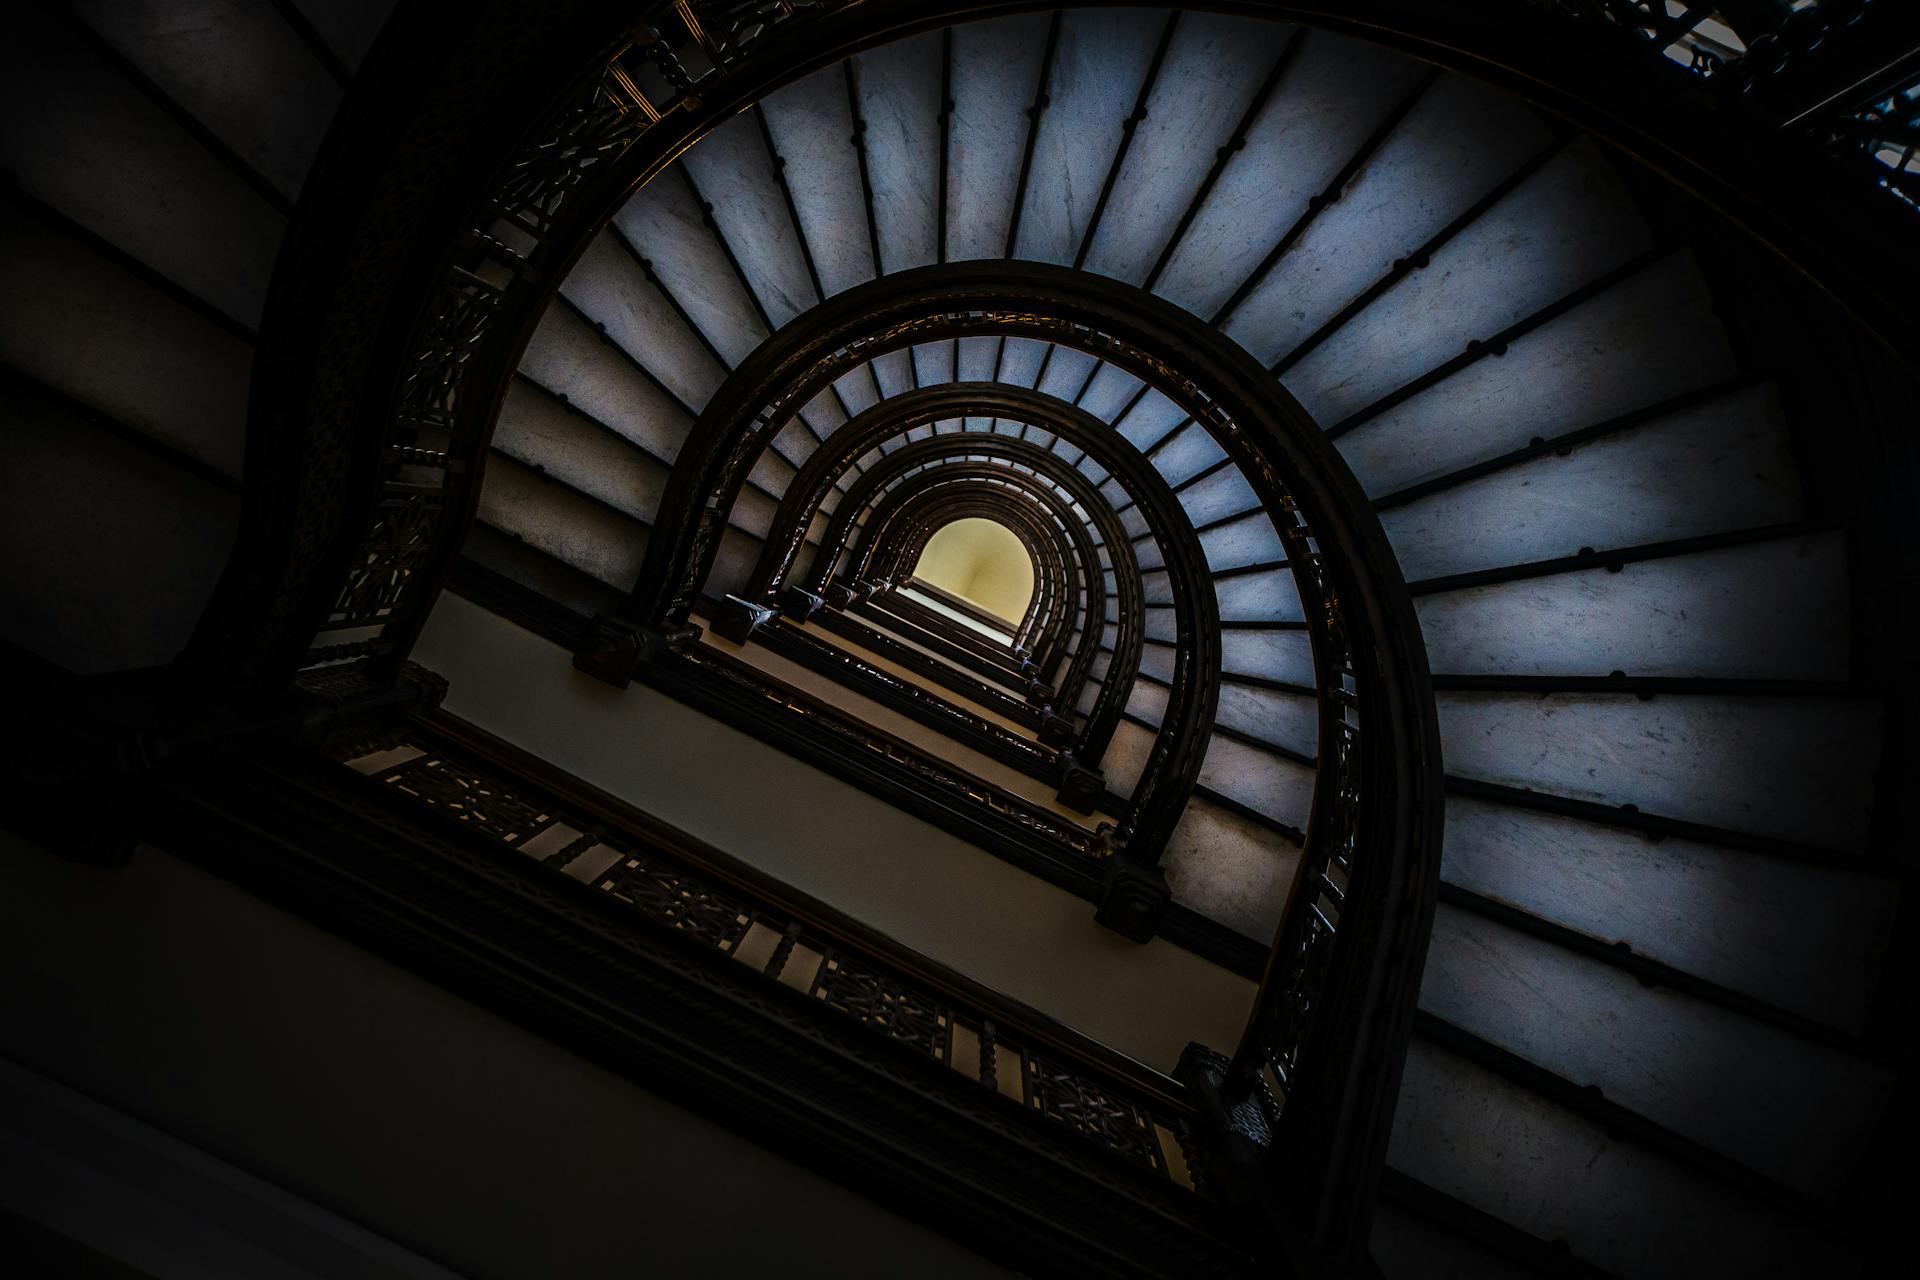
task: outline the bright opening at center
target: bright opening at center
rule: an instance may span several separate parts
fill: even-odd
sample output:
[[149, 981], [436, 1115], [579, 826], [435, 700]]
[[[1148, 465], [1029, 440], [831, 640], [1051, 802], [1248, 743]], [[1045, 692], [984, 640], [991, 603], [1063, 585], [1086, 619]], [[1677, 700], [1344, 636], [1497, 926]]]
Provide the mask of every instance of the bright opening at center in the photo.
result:
[[993, 520], [967, 517], [943, 526], [929, 539], [913, 571], [913, 579], [930, 584], [975, 605], [1015, 627], [1022, 620], [1032, 599], [1034, 587], [1034, 565], [1025, 547], [1011, 531]]

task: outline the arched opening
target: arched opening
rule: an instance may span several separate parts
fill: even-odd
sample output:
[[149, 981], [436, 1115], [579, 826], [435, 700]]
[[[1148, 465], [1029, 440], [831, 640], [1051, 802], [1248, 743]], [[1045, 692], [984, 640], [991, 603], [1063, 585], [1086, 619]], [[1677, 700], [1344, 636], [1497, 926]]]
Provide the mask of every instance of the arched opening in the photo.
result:
[[998, 522], [980, 516], [955, 520], [938, 529], [927, 542], [913, 569], [913, 582], [931, 587], [973, 605], [1016, 629], [1024, 619], [1033, 599], [1035, 576], [1033, 561], [1014, 533]]

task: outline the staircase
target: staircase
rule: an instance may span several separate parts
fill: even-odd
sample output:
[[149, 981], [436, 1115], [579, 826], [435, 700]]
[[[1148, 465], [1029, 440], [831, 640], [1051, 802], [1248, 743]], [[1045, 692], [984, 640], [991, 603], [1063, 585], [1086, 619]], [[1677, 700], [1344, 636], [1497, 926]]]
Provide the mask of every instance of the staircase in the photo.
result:
[[[1885, 676], [1860, 669], [1854, 513], [1832, 501], [1820, 420], [1796, 412], [1715, 286], [1720, 252], [1619, 156], [1504, 92], [1327, 30], [1198, 12], [1075, 9], [996, 18], [899, 39], [806, 75], [732, 118], [635, 194], [580, 258], [542, 319], [504, 402], [458, 584], [496, 580], [585, 618], [632, 589], [681, 443], [726, 376], [775, 331], [851, 287], [928, 264], [1008, 257], [1078, 268], [1151, 290], [1241, 343], [1326, 430], [1372, 502], [1415, 600], [1434, 676], [1448, 791], [1442, 888], [1372, 1243], [1385, 1274], [1854, 1275], [1864, 1263], [1848, 1206], [1868, 1175], [1896, 1067], [1873, 1032], [1880, 964], [1894, 927], [1896, 823], [1876, 818]], [[166, 662], [186, 643], [236, 530], [252, 346], [276, 249], [310, 161], [385, 6], [79, 3], [7, 45], [0, 355], [6, 386], [4, 639], [83, 674]], [[1117, 367], [1034, 340], [960, 338], [886, 355], [841, 378], [774, 439], [733, 505], [707, 596], [743, 592], [787, 487], [832, 431], [882, 400], [954, 381], [1034, 387], [1107, 422], [1170, 486], [1205, 554], [1222, 628], [1222, 687], [1204, 767], [1162, 860], [1177, 904], [1225, 943], [1196, 955], [1234, 973], [1273, 936], [1307, 825], [1317, 751], [1313, 670], [1280, 543], [1242, 476], [1200, 426]], [[1039, 728], [896, 659], [918, 641], [905, 606], [880, 598], [734, 645], [708, 630], [698, 645], [929, 752], [1090, 834], [1114, 815], [1062, 807], [1049, 785], [792, 657], [809, 642], [1040, 744]], [[1146, 622], [1139, 672], [1101, 766], [1110, 810], [1129, 797], [1165, 711], [1175, 657], [1167, 580], [1138, 511], [1121, 513], [1140, 559]], [[858, 478], [907, 443], [968, 430], [1034, 440], [1123, 507], [1118, 482], [1078, 450], [1009, 420], [955, 419], [917, 428], [850, 465], [808, 529], [814, 549]], [[459, 666], [450, 599], [421, 642], [429, 666]], [[1107, 672], [1104, 654], [1072, 715], [1084, 724]]]

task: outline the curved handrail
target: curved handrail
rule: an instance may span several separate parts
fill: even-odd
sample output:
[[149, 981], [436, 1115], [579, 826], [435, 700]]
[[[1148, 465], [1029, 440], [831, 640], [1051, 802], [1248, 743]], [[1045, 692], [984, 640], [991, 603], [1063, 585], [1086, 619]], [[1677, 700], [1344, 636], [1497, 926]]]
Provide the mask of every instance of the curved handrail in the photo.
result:
[[[879, 575], [888, 579], [910, 572], [920, 547], [916, 546], [906, 555], [906, 540], [915, 539], [922, 544], [936, 528], [922, 519], [888, 534], [889, 513], [882, 506], [910, 481], [894, 471], [924, 462], [940, 464], [927, 472], [949, 479], [955, 462], [946, 455], [955, 449], [951, 442], [962, 437], [941, 437], [898, 451], [883, 464], [860, 478], [863, 485], [871, 476], [875, 482], [863, 493], [848, 492], [846, 503], [851, 508], [857, 501], [870, 505], [861, 542], [855, 556], [855, 576], [867, 576], [863, 565], [883, 559]], [[1057, 694], [1069, 708], [1085, 683], [1094, 647], [1105, 626], [1106, 586], [1095, 545], [1082, 529], [1070, 532], [1078, 549], [1076, 561], [1081, 571], [1073, 575], [1082, 602], [1081, 623], [1083, 634], [1093, 640], [1078, 647]], [[1142, 624], [1135, 583], [1121, 577], [1116, 566], [1121, 643], [1135, 642]], [[1064, 646], [1073, 633], [1071, 625], [1058, 634], [1057, 645], [1050, 635], [1046, 650], [1034, 649], [1037, 664], [1043, 664]], [[1092, 499], [1091, 486], [1083, 486], [1083, 491], [1068, 494], [1084, 507]], [[1101, 520], [1103, 540], [1111, 547], [1115, 520]], [[1041, 478], [1061, 487], [1061, 476], [1043, 474]], [[875, 500], [872, 492], [884, 484], [888, 489]], [[890, 536], [900, 541], [884, 547], [881, 540]], [[1064, 473], [1066, 464], [1056, 457], [1051, 460]], [[922, 445], [942, 445], [938, 450], [923, 450]], [[1002, 458], [1012, 450], [1000, 449]]]
[[[1100, 698], [1075, 746], [1076, 757], [1090, 763], [1099, 760], [1112, 736], [1139, 665], [1145, 618], [1138, 564], [1131, 542], [1109, 503], [1082, 474], [1057, 455], [1031, 442], [1015, 440], [997, 433], [963, 432], [934, 437], [897, 450], [884, 463], [863, 475], [846, 493], [822, 542], [810, 581], [821, 581], [851, 533], [850, 526], [872, 494], [898, 468], [960, 452], [975, 452], [1033, 468], [1068, 490], [1089, 513], [1106, 544], [1115, 576], [1118, 612], [1113, 654]], [[1096, 645], [1085, 643], [1075, 652], [1067, 673], [1058, 683], [1058, 704], [1069, 717], [1087, 680]], [[1096, 638], [1105, 627], [1103, 602], [1090, 610], [1090, 637]], [[1196, 600], [1182, 599], [1175, 607], [1199, 608]], [[1182, 596], [1196, 596], [1190, 587]]]
[[[1168, 573], [1176, 619], [1186, 614], [1194, 632], [1217, 628], [1218, 612], [1204, 552], [1169, 483], [1134, 446], [1085, 409], [1037, 390], [996, 384], [959, 382], [922, 388], [881, 401], [842, 425], [808, 457], [779, 505], [748, 591], [776, 592], [786, 580], [813, 513], [853, 458], [912, 426], [947, 417], [993, 417], [1040, 427], [1088, 454], [1115, 477], [1126, 496], [1142, 513]], [[809, 590], [818, 593], [835, 564], [843, 535], [864, 490], [858, 482], [836, 510], [807, 579]], [[1117, 707], [1112, 717], [1092, 716], [1075, 753], [1089, 763], [1104, 756], [1119, 718]], [[1170, 717], [1179, 722], [1201, 714], [1202, 684], [1217, 684], [1218, 672], [1203, 672], [1186, 699], [1170, 702]], [[1139, 647], [1133, 637], [1121, 634], [1112, 663], [1128, 683], [1137, 669]], [[1076, 682], [1071, 674], [1059, 684], [1062, 704], [1072, 707], [1077, 700], [1066, 692]], [[984, 433], [962, 432], [940, 438], [954, 440], [977, 438]], [[1111, 539], [1124, 555], [1132, 555], [1130, 540]], [[986, 439], [996, 446], [1007, 438], [986, 432]], [[1123, 592], [1128, 585], [1115, 563]]]
[[[390, 196], [316, 206], [341, 224], [313, 267], [293, 261], [316, 241], [311, 225], [293, 240], [276, 283], [255, 422], [266, 477], [248, 517], [279, 501], [260, 562], [236, 563], [243, 590], [209, 625], [260, 633], [246, 670], [282, 679], [312, 642], [314, 619], [380, 632], [330, 654], [394, 665], [403, 657], [473, 506], [486, 436], [520, 346], [576, 253], [628, 194], [716, 123], [779, 84], [878, 41], [969, 17], [1056, 6], [1020, 3], [696, 3], [649, 6], [654, 26], [635, 24], [625, 6], [586, 0], [540, 6], [497, 0], [473, 21], [448, 24], [468, 34], [410, 94], [387, 88], [428, 123], [380, 155], [383, 168], [355, 192], [417, 166]], [[1435, 745], [1418, 633], [1378, 531], [1344, 516], [1358, 493], [1305, 444], [1271, 453], [1266, 439], [1254, 452], [1296, 467], [1262, 493], [1294, 551], [1324, 673], [1321, 769], [1297, 909], [1279, 938], [1251, 1032], [1219, 1080], [1223, 1100], [1257, 1098], [1256, 1081], [1271, 1078], [1287, 1099], [1313, 1095], [1315, 1106], [1278, 1109], [1272, 1151], [1291, 1168], [1315, 1167], [1327, 1186], [1361, 1187], [1385, 1140], [1383, 1114], [1423, 949], [1436, 845]], [[1221, 0], [1214, 9], [1297, 19], [1387, 42], [1525, 93], [1685, 186], [1808, 272], [1895, 348], [1911, 347], [1913, 261], [1884, 251], [1911, 224], [1887, 222], [1879, 206], [1837, 201], [1818, 154], [1785, 146], [1760, 113], [1705, 110], [1700, 78], [1659, 58], [1621, 71], [1620, 49], [1639, 38], [1610, 16], [1641, 6], [1484, 0], [1453, 7], [1408, 0], [1291, 3]], [[1359, 1195], [1328, 1193], [1311, 1213], [1320, 1238], [1352, 1240]], [[991, 316], [992, 330], [1062, 338], [1084, 320], [1038, 322], [1010, 307]], [[459, 110], [500, 67], [515, 84], [474, 113]], [[312, 312], [293, 331], [316, 352], [304, 364], [285, 355], [285, 315]], [[915, 331], [921, 338], [965, 329], [952, 315]], [[367, 161], [330, 142], [332, 172]], [[1845, 143], [1886, 135], [1872, 121]], [[1586, 27], [1571, 26], [1555, 8], [1582, 12]], [[395, 220], [410, 200], [424, 211]]]
[[[715, 125], [787, 81], [883, 40], [976, 17], [1056, 6], [1032, 0], [707, 1], [634, 7], [601, 0], [414, 0], [375, 47], [317, 159], [275, 269], [253, 383], [243, 532], [183, 665], [246, 696], [275, 696], [296, 669], [326, 661], [369, 659], [396, 672], [453, 557], [478, 493], [462, 468], [479, 455], [517, 355], [559, 279], [625, 197]], [[1521, 93], [1675, 181], [1808, 275], [1902, 358], [1920, 349], [1910, 211], [1889, 199], [1846, 199], [1817, 147], [1782, 144], [1779, 122], [1748, 111], [1711, 110], [1692, 76], [1615, 19], [1642, 0], [1481, 0], [1443, 7], [1420, 0], [1216, 0], [1212, 9], [1299, 21], [1390, 45]], [[1856, 152], [1913, 125], [1917, 99], [1903, 90], [1834, 119], [1846, 101], [1792, 122]], [[1907, 183], [1877, 161], [1881, 186]], [[1876, 22], [1904, 10], [1879, 3]]]
[[[976, 1062], [986, 1067], [996, 1052], [1020, 1060], [1038, 1055], [1073, 1075], [1076, 1091], [1111, 1101], [1117, 1119], [1164, 1128], [1176, 1151], [1193, 1112], [1184, 1091], [1164, 1074], [922, 954], [833, 907], [456, 718], [432, 713], [415, 717], [398, 745], [372, 756], [397, 762], [355, 769], [373, 784], [479, 836], [499, 841], [504, 856], [523, 863], [526, 845], [540, 830], [564, 827], [584, 834], [543, 858], [543, 872], [578, 896], [594, 891], [578, 879], [567, 885], [566, 868], [614, 849], [648, 865], [624, 870], [615, 892], [656, 874], [677, 892], [654, 902], [635, 901], [637, 912], [740, 960], [739, 944], [755, 926], [782, 937], [782, 944], [755, 956], [763, 972], [775, 979], [799, 947], [824, 958], [839, 953], [857, 961], [925, 1022], [959, 1023], [975, 1035]], [[1177, 1183], [1184, 1181], [1164, 1158], [1122, 1128], [1076, 1113], [1069, 1097], [1065, 1106], [1026, 1105], [1041, 1118], [1076, 1129], [1142, 1171]], [[949, 1030], [945, 1043], [902, 1044], [972, 1078], [997, 1093], [1000, 1086], [958, 1055], [959, 1039]], [[497, 801], [484, 819], [457, 800], [472, 786], [484, 787]], [[869, 1032], [899, 1043], [905, 1039], [869, 1022]], [[720, 930], [689, 929], [719, 916]]]
[[[1085, 531], [1046, 500], [1036, 488], [1009, 482], [1004, 492], [975, 500], [980, 509], [998, 512], [1007, 522], [1028, 523], [1034, 539], [1028, 543], [1029, 554], [1035, 556], [1041, 536], [1049, 539], [1052, 553], [1036, 555], [1036, 562], [1045, 565], [1042, 584], [1048, 596], [1039, 631], [1044, 649], [1064, 644], [1077, 617], [1086, 617], [1094, 607], [1104, 607], [1104, 583], [1097, 584], [1072, 569], [1093, 552]], [[965, 480], [989, 479], [995, 469], [976, 466], [969, 468], [936, 467], [911, 478], [883, 499], [884, 508], [875, 513], [881, 523], [870, 532], [886, 537], [899, 518], [911, 518], [922, 513], [921, 503], [933, 504], [924, 513], [942, 521], [961, 517], [946, 515], [942, 507], [974, 497]], [[878, 567], [875, 557], [883, 546], [869, 537], [855, 549], [852, 577], [874, 581], [891, 580], [895, 566]], [[1097, 602], [1081, 593], [1097, 590]]]
[[[1273, 1157], [1292, 1170], [1329, 1168], [1339, 1148], [1359, 1179], [1319, 1184], [1346, 1239], [1365, 1210], [1344, 1202], [1383, 1152], [1390, 1083], [1412, 1008], [1413, 988], [1399, 978], [1419, 968], [1437, 873], [1439, 799], [1437, 733], [1419, 631], [1396, 562], [1357, 485], [1322, 433], [1244, 351], [1184, 311], [1126, 284], [1042, 264], [994, 261], [916, 269], [850, 289], [773, 335], [722, 385], [681, 450], [636, 594], [640, 615], [666, 628], [677, 625], [712, 561], [714, 532], [761, 441], [826, 382], [884, 352], [920, 342], [986, 333], [1037, 338], [1092, 353], [1154, 386], [1207, 430], [1245, 476], [1283, 540], [1314, 645], [1323, 730], [1321, 770], [1304, 862], [1307, 890], [1284, 926], [1248, 1035], [1220, 1085], [1223, 1096], [1252, 1096], [1254, 1080], [1271, 1071], [1283, 1090], [1270, 1104]], [[1218, 635], [1181, 639], [1202, 652]], [[1309, 1107], [1282, 1106], [1305, 1093], [1316, 1099]], [[1303, 933], [1299, 923], [1316, 910], [1317, 928]]]

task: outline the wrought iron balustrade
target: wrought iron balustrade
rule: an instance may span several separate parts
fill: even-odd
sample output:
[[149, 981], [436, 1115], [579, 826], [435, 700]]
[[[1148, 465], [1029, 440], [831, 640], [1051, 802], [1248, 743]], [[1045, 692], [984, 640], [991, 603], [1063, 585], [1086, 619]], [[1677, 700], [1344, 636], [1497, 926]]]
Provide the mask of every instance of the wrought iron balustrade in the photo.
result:
[[[272, 667], [274, 643], [293, 648], [321, 662], [372, 646], [376, 665], [402, 660], [458, 541], [512, 358], [579, 251], [627, 195], [720, 121], [801, 73], [897, 36], [1020, 5], [826, 0], [640, 5], [645, 27], [562, 4], [576, 43], [519, 85], [520, 115], [463, 113], [460, 95], [512, 78], [485, 75], [484, 50], [448, 78], [435, 121], [393, 159], [394, 205], [338, 224], [388, 228], [411, 198], [448, 224], [396, 232], [387, 263], [445, 249], [437, 271], [412, 273], [396, 286], [372, 249], [357, 258], [338, 332], [317, 333], [305, 396], [315, 422], [380, 421], [378, 449], [353, 454], [377, 491], [344, 534], [354, 553], [323, 545], [339, 531], [280, 532], [298, 553], [253, 575], [271, 608], [226, 612], [267, 637], [247, 658], [249, 669]], [[1412, 0], [1247, 3], [1219, 6], [1371, 36], [1515, 89], [1647, 160], [1806, 269], [1882, 335], [1911, 333], [1911, 262], [1888, 260], [1880, 198], [1851, 199], [1853, 184], [1800, 141], [1835, 154], [1911, 205], [1920, 120], [1912, 44], [1887, 39], [1884, 62], [1865, 77], [1839, 73], [1870, 31], [1909, 31], [1920, 6], [1882, 1], [1710, 4], [1681, 0], [1487, 0], [1443, 6]], [[1424, 837], [1419, 771], [1434, 764], [1415, 732], [1425, 674], [1394, 667], [1399, 608], [1365, 572], [1368, 543], [1338, 516], [1346, 496], [1298, 491], [1269, 507], [1288, 544], [1316, 642], [1321, 716], [1313, 817], [1288, 920], [1274, 948], [1258, 1012], [1233, 1059], [1213, 1072], [1228, 1121], [1251, 1107], [1268, 1133], [1269, 1168], [1305, 1167], [1331, 1185], [1364, 1188], [1385, 1138], [1353, 1078], [1392, 1083], [1425, 940], [1419, 873], [1438, 855]], [[409, 333], [396, 396], [331, 383], [360, 369], [372, 334]], [[505, 160], [482, 175], [440, 163], [452, 119], [473, 130], [498, 126]], [[504, 67], [555, 21], [532, 7], [484, 29]], [[1016, 309], [929, 318], [929, 332], [1012, 330], [1055, 336]], [[1353, 1242], [1366, 1195], [1347, 1191], [1311, 1210], [1316, 1231]], [[978, 1063], [957, 1027], [988, 1027], [953, 1005], [940, 1061]], [[313, 514], [304, 494], [329, 492], [329, 473], [281, 462], [307, 488], [286, 508], [295, 524]], [[284, 447], [303, 447], [344, 473], [349, 450], [317, 431]], [[695, 561], [720, 530], [692, 524], [656, 531], [656, 544], [687, 536]], [[1047, 1071], [1023, 1066], [1022, 1102], [1059, 1095]], [[755, 431], [778, 430], [788, 406], [774, 405]], [[451, 181], [446, 200], [420, 198]], [[1846, 219], [1873, 224], [1853, 237]], [[1898, 231], [1907, 211], [1885, 210]]]
[[1763, 0], [1729, 4], [1722, 0], [1541, 0], [1550, 7], [1584, 21], [1606, 24], [1634, 34], [1653, 56], [1673, 62], [1706, 81], [1728, 101], [1750, 106], [1765, 122], [1803, 136], [1906, 204], [1920, 210], [1920, 26], [1915, 7], [1904, 0]]
[[1200, 1183], [1188, 1154], [1192, 1112], [1178, 1084], [843, 920], [825, 918], [756, 882], [739, 867], [701, 866], [604, 809], [571, 805], [489, 757], [485, 745], [452, 742], [429, 726], [417, 725], [397, 745], [355, 756], [343, 762], [375, 785], [438, 820], [457, 824], [631, 912], [640, 927], [663, 929], [758, 973], [765, 980], [925, 1061], [1007, 1101], [1006, 1105], [1058, 1125], [1068, 1141], [1087, 1141], [1141, 1174], [1191, 1192]]
[[[410, 648], [470, 515], [487, 433], [526, 334], [570, 264], [627, 193], [726, 117], [801, 72], [889, 38], [1010, 8], [977, 0], [941, 5], [895, 0], [657, 0], [625, 14], [575, 0], [543, 5], [492, 4], [456, 42], [439, 29], [402, 33], [416, 44], [371, 75], [400, 106], [370, 93], [322, 156], [313, 189], [331, 193], [297, 216], [268, 317], [255, 410], [261, 457], [250, 473], [246, 531], [190, 657], [244, 690], [275, 692], [295, 670], [352, 654], [391, 675]], [[1443, 6], [1412, 0], [1243, 0], [1220, 7], [1360, 34], [1541, 96], [1581, 127], [1655, 155], [1723, 212], [1801, 263], [1890, 344], [1911, 333], [1910, 269], [1897, 257], [1904, 237], [1793, 154], [1769, 140], [1785, 129], [1837, 154], [1911, 208], [1920, 179], [1920, 6], [1883, 0], [1746, 0], [1486, 0]], [[1798, 101], [1786, 115], [1751, 113], [1732, 131], [1707, 95], [1625, 89], [1634, 41], [1684, 85], [1670, 52], [1707, 83], [1751, 86], [1742, 98]], [[1702, 34], [1715, 12], [1772, 15], [1773, 31], [1738, 31], [1744, 52]], [[446, 74], [421, 75], [423, 57]]]

